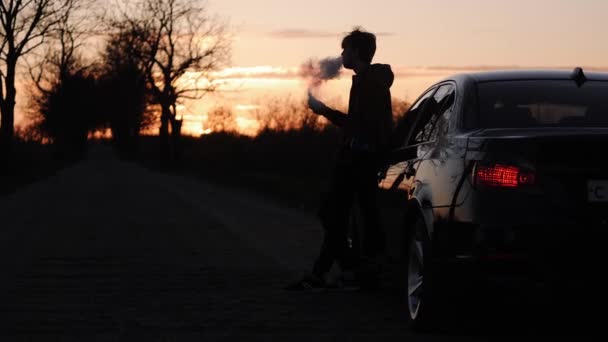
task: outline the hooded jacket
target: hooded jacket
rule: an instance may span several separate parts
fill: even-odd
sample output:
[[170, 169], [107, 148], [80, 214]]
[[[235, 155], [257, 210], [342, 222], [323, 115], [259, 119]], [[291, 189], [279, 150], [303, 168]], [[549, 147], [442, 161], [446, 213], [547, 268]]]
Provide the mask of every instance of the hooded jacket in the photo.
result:
[[392, 113], [390, 88], [395, 78], [389, 64], [373, 64], [361, 73], [353, 76], [349, 102], [348, 115], [332, 109], [323, 114], [334, 124], [343, 128], [344, 132], [344, 143], [348, 145], [363, 146], [370, 148], [373, 152], [383, 152], [388, 148], [392, 125]]

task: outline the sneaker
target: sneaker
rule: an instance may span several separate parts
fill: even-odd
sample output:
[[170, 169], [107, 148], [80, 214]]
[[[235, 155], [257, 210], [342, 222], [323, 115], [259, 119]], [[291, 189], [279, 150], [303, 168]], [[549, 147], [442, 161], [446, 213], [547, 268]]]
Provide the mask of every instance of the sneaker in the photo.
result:
[[286, 286], [284, 290], [293, 291], [310, 291], [315, 292], [325, 290], [326, 286], [326, 282], [321, 278], [317, 276], [311, 274], [306, 276], [299, 280]]

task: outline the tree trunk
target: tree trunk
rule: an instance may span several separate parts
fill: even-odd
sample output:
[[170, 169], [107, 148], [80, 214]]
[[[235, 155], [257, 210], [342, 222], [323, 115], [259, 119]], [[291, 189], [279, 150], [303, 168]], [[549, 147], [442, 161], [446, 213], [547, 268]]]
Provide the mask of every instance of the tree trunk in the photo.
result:
[[14, 136], [14, 108], [9, 105], [4, 105], [1, 110], [2, 110], [0, 133], [0, 150], [3, 156], [6, 156], [10, 153]]
[[182, 120], [179, 120], [172, 116], [171, 123], [171, 147], [172, 145], [171, 152], [172, 160], [176, 161], [181, 158], [181, 136]]
[[160, 146], [160, 153], [161, 159], [169, 159], [170, 155], [169, 132], [169, 122], [171, 117], [170, 104], [161, 103], [161, 109], [162, 107], [161, 116], [161, 124], [159, 132]]
[[15, 82], [16, 60], [14, 62], [9, 58], [7, 61], [7, 72], [3, 87], [5, 91], [4, 97], [2, 100], [2, 104], [0, 107], [1, 112], [0, 127], [0, 152], [4, 161], [8, 160], [11, 151], [14, 138], [14, 117], [16, 93]]

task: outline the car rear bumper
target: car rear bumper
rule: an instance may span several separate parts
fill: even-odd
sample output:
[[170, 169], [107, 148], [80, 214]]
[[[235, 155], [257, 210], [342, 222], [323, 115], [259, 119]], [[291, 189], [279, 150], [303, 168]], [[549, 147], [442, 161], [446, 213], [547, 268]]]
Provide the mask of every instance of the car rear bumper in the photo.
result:
[[490, 281], [504, 285], [515, 286], [540, 287], [557, 285], [571, 287], [589, 286], [599, 283], [604, 276], [604, 270], [608, 262], [608, 256], [605, 252], [605, 246], [608, 242], [608, 224], [580, 224], [504, 226], [500, 225], [488, 226], [471, 225], [465, 229], [460, 226], [459, 233], [467, 232], [468, 237], [461, 236], [457, 239], [451, 239], [451, 234], [437, 232], [436, 261], [441, 264], [443, 270], [448, 270], [451, 279], [470, 279], [475, 282], [485, 282]]

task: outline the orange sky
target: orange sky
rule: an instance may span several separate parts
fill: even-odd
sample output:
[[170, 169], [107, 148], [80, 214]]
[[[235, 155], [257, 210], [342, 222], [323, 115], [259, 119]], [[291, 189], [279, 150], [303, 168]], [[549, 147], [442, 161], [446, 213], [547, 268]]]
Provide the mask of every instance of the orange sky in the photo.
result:
[[[412, 100], [429, 85], [439, 79], [454, 73], [472, 70], [532, 67], [559, 67], [570, 68], [577, 66], [601, 68], [608, 65], [608, 46], [605, 42], [608, 32], [605, 16], [608, 11], [608, 1], [602, 0], [442, 0], [312, 0], [302, 1], [270, 0], [209, 0], [209, 12], [229, 20], [234, 36], [231, 68], [218, 73], [217, 77], [231, 91], [206, 97], [201, 101], [186, 103], [180, 107], [180, 114], [184, 115], [184, 131], [194, 134], [202, 133], [205, 114], [212, 106], [221, 105], [232, 107], [243, 126], [251, 124], [249, 112], [269, 97], [301, 96], [305, 94], [306, 82], [297, 78], [297, 67], [310, 57], [320, 58], [340, 55], [340, 42], [344, 33], [357, 24], [378, 34], [378, 49], [375, 62], [391, 64], [397, 76], [392, 92], [394, 97]], [[328, 82], [321, 90], [322, 97], [327, 99], [346, 98], [350, 82], [349, 71], [340, 80]]]

